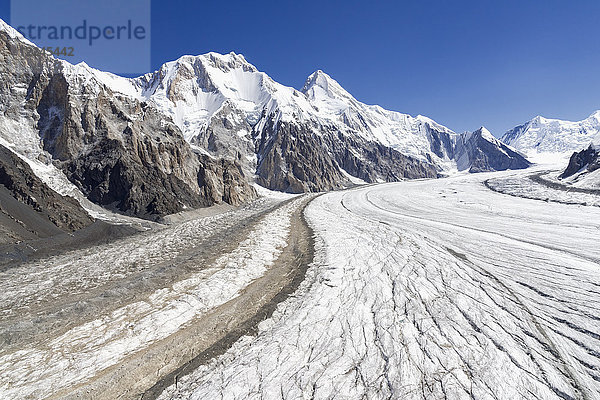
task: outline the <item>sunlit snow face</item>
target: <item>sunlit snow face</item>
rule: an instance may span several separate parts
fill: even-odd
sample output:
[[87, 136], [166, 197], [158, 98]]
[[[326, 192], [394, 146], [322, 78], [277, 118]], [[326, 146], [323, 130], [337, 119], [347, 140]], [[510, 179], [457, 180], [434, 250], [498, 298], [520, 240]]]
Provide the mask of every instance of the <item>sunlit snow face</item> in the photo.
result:
[[549, 119], [538, 116], [522, 126], [508, 132], [503, 138], [506, 143], [529, 156], [535, 163], [563, 163], [575, 151], [579, 151], [593, 143], [600, 143], [600, 111], [594, 113], [589, 117], [580, 121], [566, 121], [554, 119]]

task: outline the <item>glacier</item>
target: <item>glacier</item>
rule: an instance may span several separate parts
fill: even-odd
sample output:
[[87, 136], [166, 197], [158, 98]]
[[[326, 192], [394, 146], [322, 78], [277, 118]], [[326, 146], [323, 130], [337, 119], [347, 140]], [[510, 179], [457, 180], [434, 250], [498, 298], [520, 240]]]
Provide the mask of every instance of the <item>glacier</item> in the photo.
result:
[[600, 208], [543, 202], [490, 191], [483, 183], [488, 178], [510, 178], [513, 172], [472, 175], [371, 186], [322, 195], [309, 205], [306, 214], [317, 235], [317, 258], [309, 270], [307, 278], [294, 297], [281, 304], [272, 318], [262, 323], [258, 335], [245, 337], [222, 356], [181, 379], [162, 393], [161, 399], [358, 398], [383, 399], [509, 399], [592, 399], [600, 397], [600, 321], [600, 289], [598, 233], [600, 226]]

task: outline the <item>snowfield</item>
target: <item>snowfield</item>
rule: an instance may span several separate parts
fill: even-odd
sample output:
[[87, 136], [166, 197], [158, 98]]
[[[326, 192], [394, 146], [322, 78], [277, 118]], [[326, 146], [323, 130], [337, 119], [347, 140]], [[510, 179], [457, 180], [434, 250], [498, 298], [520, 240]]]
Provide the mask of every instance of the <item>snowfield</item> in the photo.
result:
[[502, 138], [503, 142], [526, 154], [530, 161], [541, 163], [545, 161], [555, 161], [562, 156], [566, 162], [573, 152], [581, 150], [588, 147], [590, 143], [600, 143], [600, 109], [585, 119], [578, 121], [569, 121], [545, 118], [541, 116], [537, 116], [531, 120], [506, 132]]
[[241, 338], [229, 351], [186, 376], [164, 391], [160, 398], [223, 399], [362, 399], [600, 399], [600, 211], [599, 207], [555, 203], [517, 197], [492, 191], [483, 184], [488, 179], [511, 174], [482, 174], [372, 186], [325, 194], [312, 202], [305, 213], [316, 234], [316, 256], [302, 285], [293, 297], [280, 304], [273, 317], [261, 323], [258, 335]]

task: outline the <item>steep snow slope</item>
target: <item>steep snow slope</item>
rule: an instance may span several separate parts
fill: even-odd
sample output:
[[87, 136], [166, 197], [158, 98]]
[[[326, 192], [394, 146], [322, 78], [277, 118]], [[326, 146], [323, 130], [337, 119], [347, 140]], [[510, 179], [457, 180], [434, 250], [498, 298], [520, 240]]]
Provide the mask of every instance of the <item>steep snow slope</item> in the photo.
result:
[[354, 131], [367, 140], [372, 140], [393, 148], [405, 154], [417, 157], [424, 157], [432, 152], [427, 129], [434, 129], [451, 137], [457, 136], [454, 132], [428, 118], [421, 116], [413, 117], [407, 114], [386, 110], [376, 105], [367, 105], [358, 101], [329, 76], [319, 69], [309, 76], [302, 90], [316, 110], [318, 117], [336, 123], [343, 123], [346, 129]]
[[[233, 155], [242, 154], [249, 170], [256, 170], [258, 161], [269, 156], [256, 150], [252, 144], [258, 142], [266, 143], [276, 136], [280, 123], [293, 124], [309, 136], [326, 136], [334, 130], [348, 136], [392, 147], [404, 155], [415, 156], [426, 162], [429, 145], [426, 136], [426, 120], [415, 119], [407, 115], [389, 112], [376, 106], [367, 106], [357, 101], [336, 82], [320, 70], [310, 76], [301, 92], [278, 83], [246, 61], [242, 55], [209, 53], [197, 56], [186, 56], [162, 66], [157, 72], [138, 78], [134, 83], [141, 89], [141, 95], [155, 103], [178, 124], [187, 140], [212, 153], [231, 155], [232, 145], [235, 150]], [[368, 125], [356, 122], [365, 119], [369, 121]], [[449, 129], [439, 126], [442, 131], [450, 133]]]
[[[157, 72], [137, 79], [135, 84], [141, 88], [142, 95], [155, 102], [178, 123], [189, 141], [218, 154], [228, 153], [245, 159], [255, 162], [260, 176], [260, 162], [269, 156], [261, 153], [269, 146], [261, 146], [276, 136], [281, 124], [294, 125], [302, 133], [293, 136], [315, 141], [326, 152], [333, 153], [334, 162], [341, 166], [342, 172], [369, 181], [396, 180], [400, 177], [431, 176], [430, 172], [417, 172], [406, 166], [410, 161], [402, 160], [400, 170], [390, 173], [379, 170], [378, 161], [371, 151], [365, 150], [372, 143], [394, 151], [426, 165], [432, 165], [437, 172], [446, 173], [457, 169], [457, 153], [468, 156], [461, 159], [459, 170], [469, 170], [473, 164], [472, 153], [459, 148], [471, 137], [470, 133], [460, 135], [426, 117], [420, 116], [415, 117], [359, 102], [330, 76], [319, 70], [309, 76], [301, 91], [279, 84], [247, 62], [243, 56], [232, 53], [225, 55], [211, 53], [194, 57], [186, 56], [165, 65]], [[479, 142], [492, 151], [485, 159], [499, 157], [523, 161], [521, 156], [512, 152], [490, 135], [479, 137], [490, 144]], [[482, 165], [480, 157], [478, 167], [471, 170], [492, 170], [497, 168]], [[527, 166], [525, 162], [505, 162], [504, 164], [522, 167]], [[256, 160], [251, 151], [252, 140], [257, 148]], [[343, 150], [337, 149], [334, 141], [342, 141]], [[362, 168], [355, 168], [358, 159], [363, 161]], [[248, 166], [251, 170], [254, 165], [251, 161]], [[348, 152], [356, 157], [349, 157]]]
[[241, 55], [233, 53], [223, 55], [216, 53], [208, 53], [200, 56], [184, 56], [175, 61], [164, 64], [158, 71], [143, 76], [133, 81], [140, 89], [142, 96], [155, 102], [165, 113], [170, 114], [183, 131], [186, 138], [191, 141], [203, 129], [213, 115], [226, 103], [238, 110], [243, 112], [249, 123], [253, 125], [259, 121], [262, 114], [270, 114], [277, 113], [277, 117], [289, 122], [296, 115], [301, 119], [309, 116], [311, 105], [294, 89], [277, 83], [264, 73], [260, 72]]
[[555, 119], [549, 119], [539, 116], [505, 133], [502, 138], [503, 142], [526, 154], [529, 158], [539, 161], [565, 161], [573, 152], [582, 150], [592, 143], [600, 143], [600, 111], [596, 111], [586, 119], [574, 122]]

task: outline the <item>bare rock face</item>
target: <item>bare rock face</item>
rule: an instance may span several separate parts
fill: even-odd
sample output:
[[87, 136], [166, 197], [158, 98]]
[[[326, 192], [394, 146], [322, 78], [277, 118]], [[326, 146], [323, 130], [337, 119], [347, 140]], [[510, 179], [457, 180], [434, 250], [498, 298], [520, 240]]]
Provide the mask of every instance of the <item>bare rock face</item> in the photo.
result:
[[276, 124], [272, 121], [266, 129], [267, 133], [257, 140], [258, 167], [257, 172], [257, 183], [270, 189], [294, 193], [324, 191], [338, 189], [347, 181], [337, 167], [322, 138], [314, 134], [307, 126], [293, 123], [282, 123]]
[[200, 186], [202, 197], [207, 199], [213, 203], [217, 203], [224, 202], [235, 205], [240, 204], [248, 200], [250, 194], [255, 195], [255, 190], [247, 184], [247, 179], [240, 165], [232, 161], [224, 159], [220, 159], [216, 161], [209, 156], [205, 155], [201, 157], [201, 166], [198, 176], [198, 181]]
[[0, 203], [0, 212], [5, 212], [29, 231], [35, 234], [43, 233], [46, 229], [44, 226], [47, 220], [60, 230], [71, 232], [86, 227], [94, 221], [75, 199], [66, 196], [62, 196], [52, 190], [46, 185], [34, 174], [29, 165], [5, 147], [0, 144], [0, 186], [4, 187], [10, 196], [23, 205], [16, 210], [4, 210], [2, 206], [8, 207], [10, 200], [5, 198]]
[[559, 178], [562, 179], [570, 177], [579, 172], [585, 171], [586, 172], [591, 172], [600, 169], [600, 151], [594, 145], [590, 145], [587, 149], [582, 150], [579, 152], [574, 152], [570, 158], [568, 165]]
[[202, 197], [198, 186], [195, 188], [174, 174], [169, 174], [160, 168], [155, 167], [149, 160], [160, 157], [152, 143], [147, 145], [136, 143], [132, 146], [141, 149], [141, 153], [132, 152], [130, 146], [115, 139], [105, 139], [96, 143], [92, 150], [83, 155], [64, 163], [66, 175], [74, 183], [87, 195], [90, 200], [99, 204], [113, 207], [124, 212], [137, 216], [149, 218], [153, 215], [159, 216], [179, 211], [186, 207], [197, 207], [210, 205], [214, 203]]
[[437, 178], [438, 174], [435, 165], [403, 154], [396, 150], [376, 142], [366, 140], [359, 137], [353, 137], [333, 132], [325, 138], [337, 164], [349, 174], [369, 183], [382, 182], [396, 182], [404, 179], [427, 178]]
[[212, 117], [210, 123], [196, 134], [191, 140], [191, 144], [204, 149], [216, 157], [231, 160], [241, 166], [244, 171], [251, 177], [257, 169], [256, 157], [252, 135], [253, 127], [248, 123], [245, 114], [227, 101]]
[[[187, 208], [207, 206], [219, 202], [238, 204], [255, 196], [255, 192], [235, 162], [202, 156], [195, 152], [184, 139], [180, 130], [171, 120], [152, 105], [114, 92], [95, 78], [85, 67], [75, 66], [52, 58], [40, 49], [9, 37], [5, 32], [0, 32], [0, 106], [5, 114], [16, 119], [25, 112], [30, 122], [39, 133], [41, 144], [56, 166], [93, 202], [116, 209], [124, 213], [146, 218], [155, 218]], [[27, 91], [15, 91], [21, 87]]]
[[437, 177], [437, 173], [434, 165], [406, 156], [391, 148], [356, 137], [345, 135], [333, 126], [311, 125], [307, 123], [277, 122], [271, 120], [260, 134], [255, 133], [256, 149], [258, 155], [257, 182], [270, 189], [295, 193], [333, 190], [347, 187], [350, 183], [349, 178], [342, 171], [368, 182], [393, 182], [408, 178]]
[[511, 169], [521, 169], [529, 167], [531, 164], [525, 157], [493, 137], [485, 128], [481, 128], [473, 133], [464, 134], [458, 138], [457, 143], [454, 150], [455, 156], [458, 160], [465, 159], [470, 173], [496, 171], [501, 171]]

